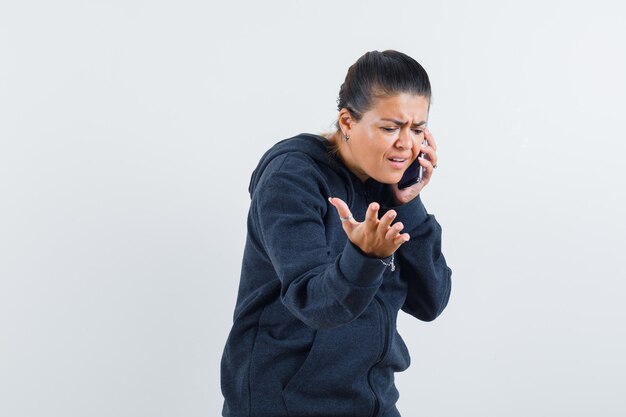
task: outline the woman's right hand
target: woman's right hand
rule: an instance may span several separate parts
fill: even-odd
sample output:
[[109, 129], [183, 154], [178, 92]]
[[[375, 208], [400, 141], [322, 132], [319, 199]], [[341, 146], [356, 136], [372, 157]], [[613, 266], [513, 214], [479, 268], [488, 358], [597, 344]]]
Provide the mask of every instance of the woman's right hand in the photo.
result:
[[342, 219], [342, 226], [350, 241], [369, 257], [384, 258], [391, 256], [401, 245], [410, 239], [409, 234], [406, 233], [400, 234], [403, 228], [401, 221], [391, 225], [397, 213], [393, 210], [389, 210], [381, 219], [378, 218], [379, 204], [375, 202], [371, 203], [368, 207], [364, 222], [359, 222], [354, 219], [347, 204], [341, 199], [334, 197], [330, 197], [329, 202], [336, 208], [339, 215]]

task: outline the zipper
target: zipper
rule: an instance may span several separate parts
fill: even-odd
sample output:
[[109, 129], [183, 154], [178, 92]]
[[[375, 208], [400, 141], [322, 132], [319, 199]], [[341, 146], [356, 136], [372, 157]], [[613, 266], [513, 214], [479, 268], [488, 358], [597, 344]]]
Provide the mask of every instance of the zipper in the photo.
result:
[[390, 338], [389, 335], [389, 324], [388, 313], [384, 301], [377, 294], [374, 299], [379, 307], [382, 314], [383, 332], [384, 336], [383, 343], [383, 348], [378, 358], [368, 372], [368, 383], [374, 399], [374, 410], [371, 416], [375, 417], [379, 414], [380, 408], [380, 401], [374, 387], [372, 372], [375, 367], [382, 362], [388, 351]]
[[[379, 295], [375, 295], [374, 300], [381, 311], [382, 319], [383, 343], [383, 348], [376, 361], [368, 371], [368, 383], [374, 399], [374, 407], [372, 417], [377, 417], [380, 411], [380, 401], [374, 387], [372, 370], [380, 364], [387, 354], [390, 342], [389, 330], [391, 326], [389, 324], [389, 314], [383, 299]], [[363, 193], [366, 203], [366, 208], [370, 202], [370, 192], [368, 184], [363, 184]]]

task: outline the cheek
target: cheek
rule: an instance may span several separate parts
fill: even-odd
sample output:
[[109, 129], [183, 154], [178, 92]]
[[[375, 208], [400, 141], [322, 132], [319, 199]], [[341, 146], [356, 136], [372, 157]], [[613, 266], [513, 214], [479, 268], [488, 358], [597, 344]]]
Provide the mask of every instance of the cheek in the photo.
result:
[[388, 154], [388, 148], [385, 146], [380, 146], [371, 145], [367, 151], [368, 159], [371, 163], [379, 165], [383, 164], [386, 159], [386, 155]]
[[369, 170], [375, 170], [384, 169], [384, 163], [386, 160], [386, 156], [389, 152], [393, 142], [390, 142], [389, 138], [382, 134], [377, 133], [375, 130], [367, 130], [362, 137], [363, 140], [359, 141], [359, 151], [361, 163]]

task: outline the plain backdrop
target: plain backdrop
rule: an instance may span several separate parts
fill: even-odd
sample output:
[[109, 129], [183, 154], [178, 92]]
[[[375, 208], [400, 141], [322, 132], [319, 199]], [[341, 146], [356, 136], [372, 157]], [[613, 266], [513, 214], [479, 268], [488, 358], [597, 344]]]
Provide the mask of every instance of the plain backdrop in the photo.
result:
[[416, 58], [428, 70], [434, 92], [429, 125], [439, 144], [439, 169], [421, 198], [443, 227], [443, 251], [453, 271], [453, 292], [446, 312], [431, 324], [401, 314], [399, 328], [412, 354], [412, 367], [397, 376], [402, 416], [456, 417], [621, 416], [626, 414], [625, 237], [624, 111], [626, 56], [623, 2], [535, 1], [123, 1], [1, 1], [0, 22], [0, 415], [9, 417], [220, 416], [219, 360], [232, 322], [244, 242], [250, 175], [263, 152], [279, 140], [303, 132], [329, 131], [336, 117], [336, 97], [348, 67], [368, 50], [398, 49]]

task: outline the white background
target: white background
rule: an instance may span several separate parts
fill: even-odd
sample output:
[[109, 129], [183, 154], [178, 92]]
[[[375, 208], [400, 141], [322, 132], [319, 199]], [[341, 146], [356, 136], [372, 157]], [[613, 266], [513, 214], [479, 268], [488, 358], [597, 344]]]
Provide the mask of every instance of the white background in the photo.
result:
[[232, 320], [245, 234], [249, 177], [262, 153], [278, 140], [300, 133], [328, 131], [336, 117], [335, 101], [348, 66], [368, 50], [398, 49], [416, 58], [429, 73], [434, 90], [429, 125], [439, 143], [439, 170], [423, 194], [425, 205], [443, 226], [444, 252], [453, 272], [453, 290], [448, 309], [434, 323], [422, 323], [403, 314], [399, 326], [412, 354], [412, 367], [396, 378], [401, 397], [398, 405], [404, 416], [623, 416], [626, 412], [624, 377], [626, 373], [625, 245], [624, 105], [626, 64], [624, 7], [617, 2], [286, 1], [124, 1], [2, 1], [0, 14], [0, 415], [9, 417], [212, 416], [220, 415], [219, 360]]

